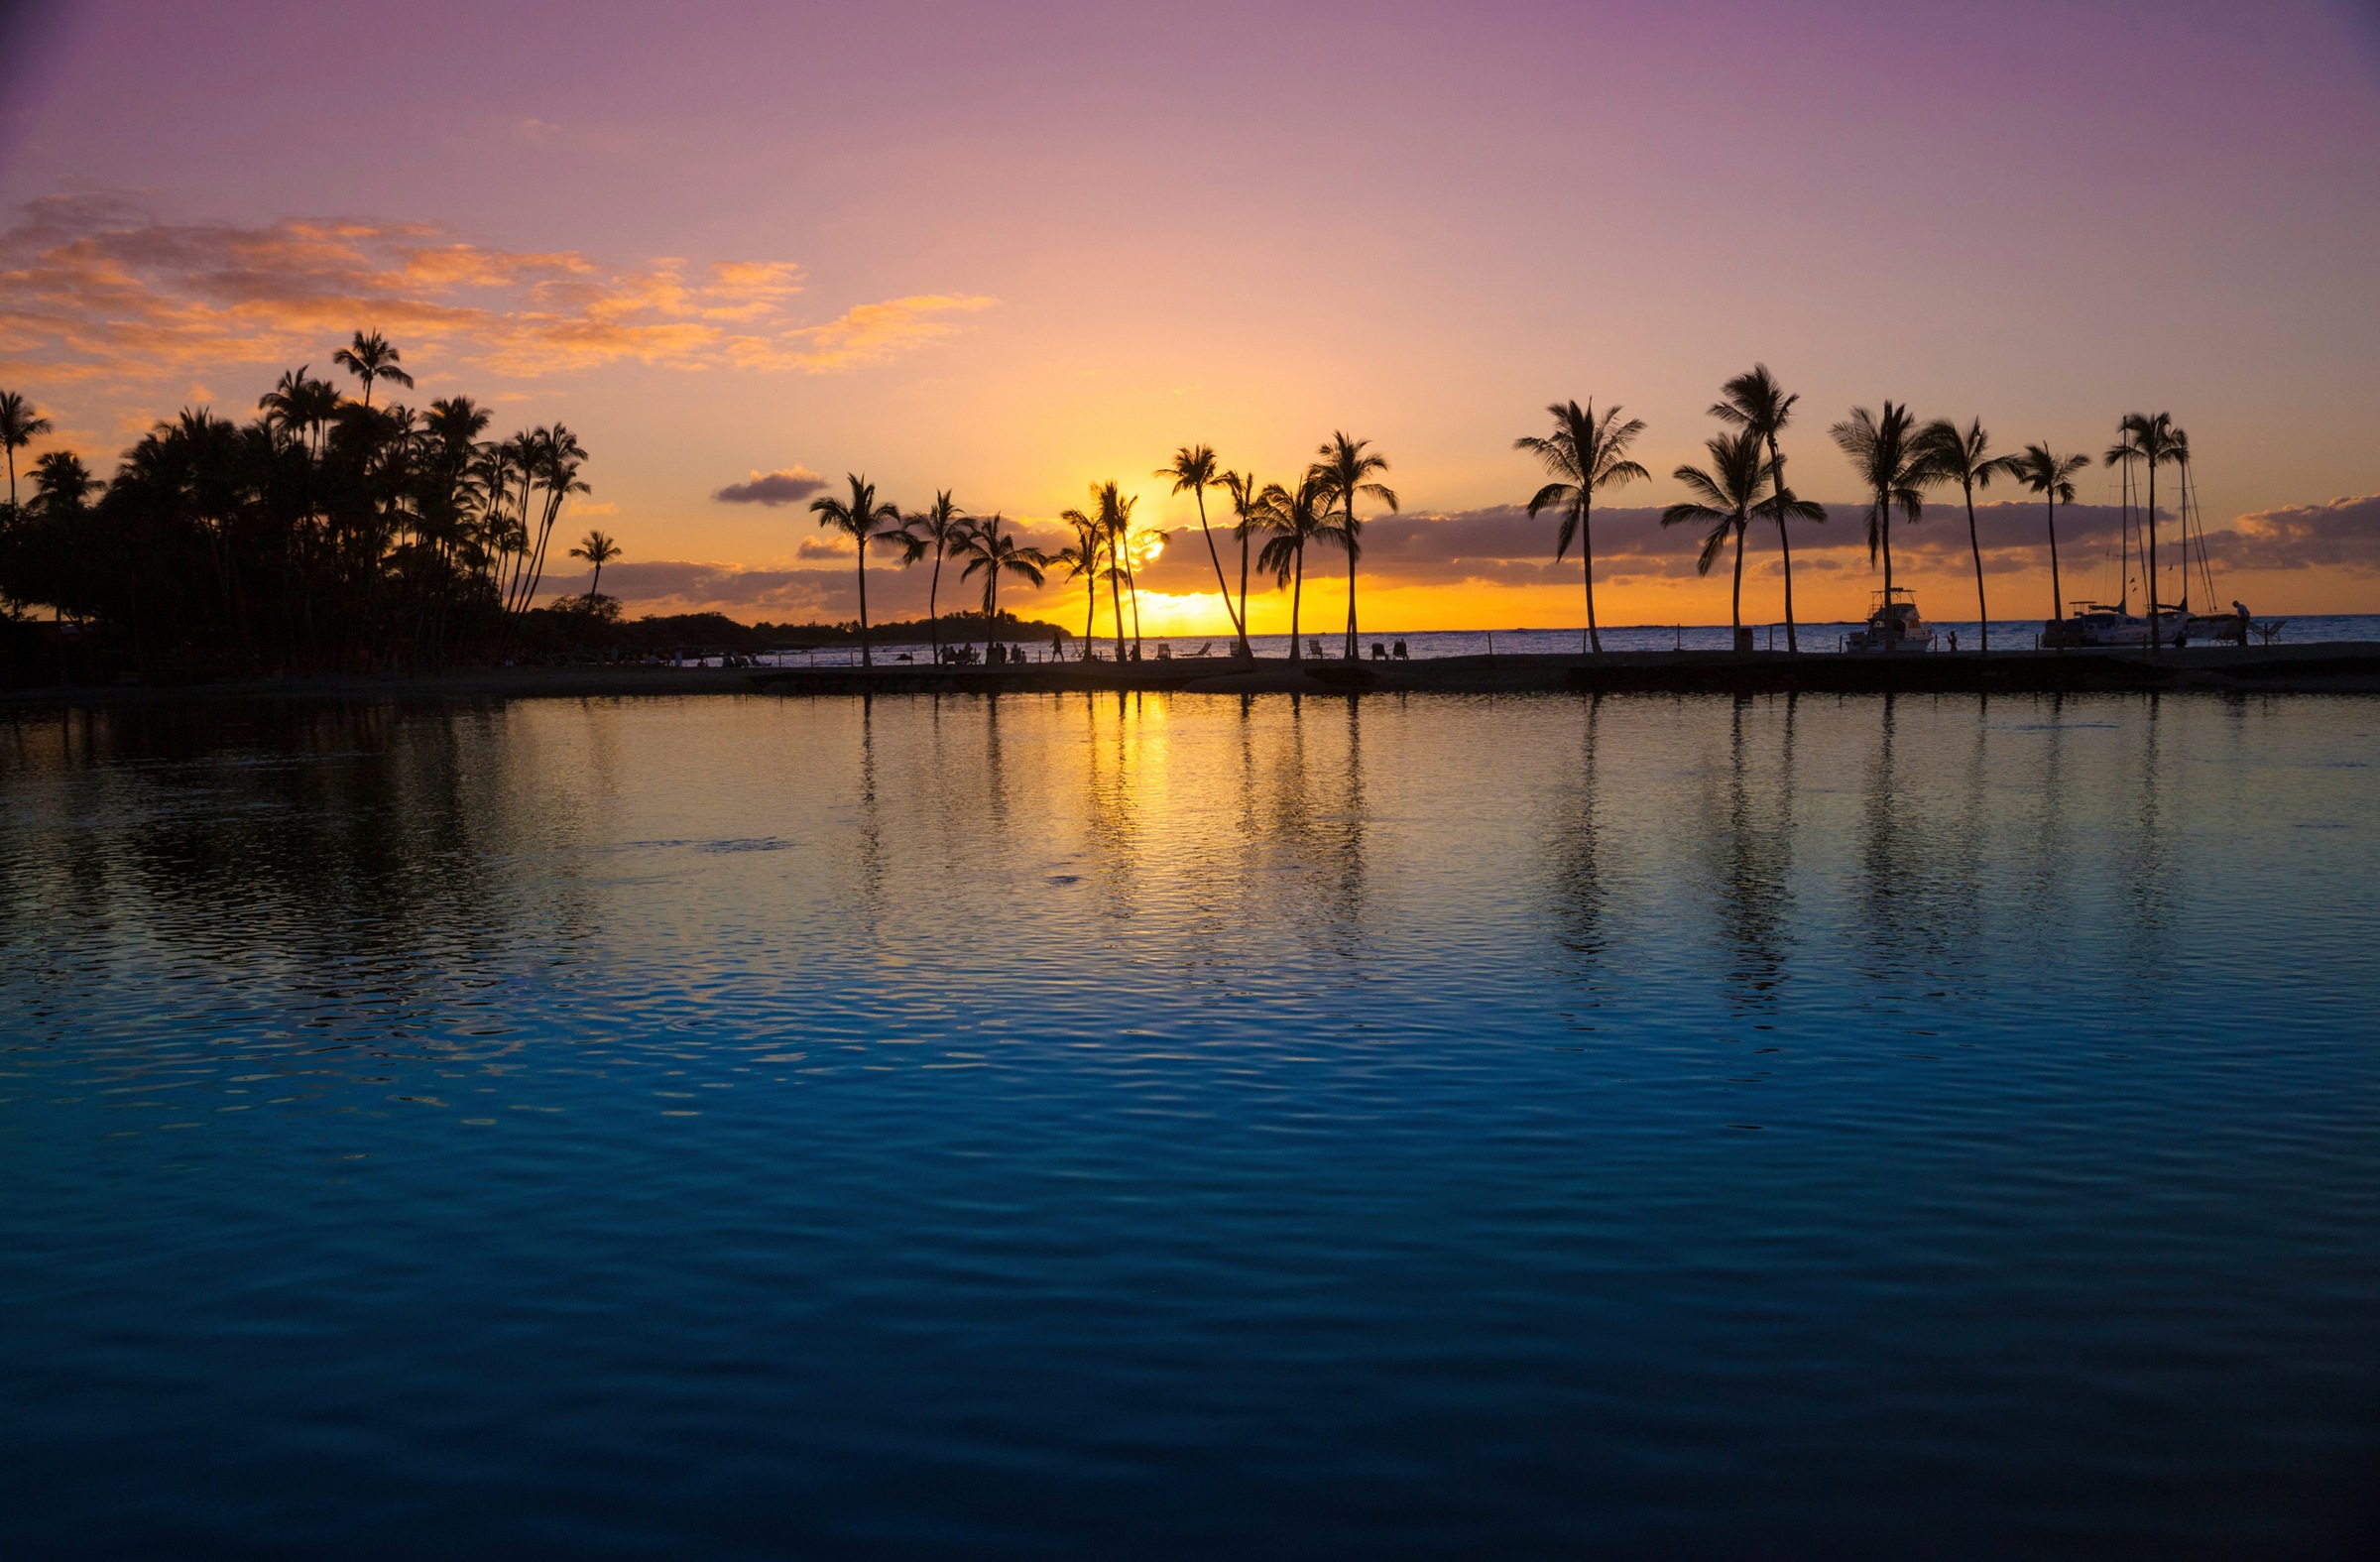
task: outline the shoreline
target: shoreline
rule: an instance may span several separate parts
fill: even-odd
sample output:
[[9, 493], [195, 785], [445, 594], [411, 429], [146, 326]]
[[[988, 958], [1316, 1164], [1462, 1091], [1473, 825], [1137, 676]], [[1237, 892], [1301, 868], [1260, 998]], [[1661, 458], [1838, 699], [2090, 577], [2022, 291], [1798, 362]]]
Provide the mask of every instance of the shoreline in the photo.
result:
[[0, 691], [0, 708], [11, 712], [230, 702], [326, 701], [452, 701], [771, 693], [784, 695], [1117, 692], [1243, 694], [1480, 693], [1977, 693], [2222, 691], [2380, 693], [2380, 642], [2342, 642], [2254, 648], [2210, 647], [2169, 649], [2155, 661], [2139, 652], [2031, 650], [1888, 656], [1711, 651], [1469, 656], [1400, 662], [1191, 660], [952, 667], [677, 668], [660, 666], [477, 668], [438, 673], [249, 679], [168, 686], [55, 687]]

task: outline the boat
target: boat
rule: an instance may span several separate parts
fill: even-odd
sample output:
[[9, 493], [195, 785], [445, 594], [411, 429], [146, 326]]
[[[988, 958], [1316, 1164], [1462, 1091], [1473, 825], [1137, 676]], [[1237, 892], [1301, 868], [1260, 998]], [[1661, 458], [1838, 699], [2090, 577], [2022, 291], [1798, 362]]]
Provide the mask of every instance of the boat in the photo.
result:
[[2049, 649], [2093, 649], [2145, 647], [2150, 637], [2148, 620], [2119, 606], [2093, 602], [2076, 602], [2068, 619], [2046, 621], [2040, 644]]
[[1844, 643], [1847, 652], [1858, 653], [1926, 652], [1932, 648], [1935, 633], [1922, 621], [1911, 588], [1895, 587], [1875, 593], [1865, 627], [1851, 632]]

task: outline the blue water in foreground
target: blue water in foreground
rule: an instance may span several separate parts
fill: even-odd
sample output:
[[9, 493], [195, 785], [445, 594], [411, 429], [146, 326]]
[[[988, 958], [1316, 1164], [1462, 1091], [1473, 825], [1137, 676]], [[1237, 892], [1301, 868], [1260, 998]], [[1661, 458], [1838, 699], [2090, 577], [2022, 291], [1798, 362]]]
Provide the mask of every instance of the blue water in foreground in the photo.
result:
[[164, 709], [21, 717], [0, 729], [0, 1521], [11, 1557], [541, 1555], [1055, 1557], [2263, 1557], [2367, 1554], [2380, 1530], [2380, 701], [2344, 697], [1242, 699], [1117, 696], [527, 701], [471, 708]]

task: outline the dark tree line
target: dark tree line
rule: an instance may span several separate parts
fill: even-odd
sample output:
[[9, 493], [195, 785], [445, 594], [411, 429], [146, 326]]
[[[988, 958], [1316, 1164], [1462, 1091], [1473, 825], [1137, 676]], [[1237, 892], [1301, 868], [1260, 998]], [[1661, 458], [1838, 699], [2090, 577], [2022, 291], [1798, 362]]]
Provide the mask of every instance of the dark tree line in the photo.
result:
[[548, 545], [587, 454], [562, 424], [487, 439], [492, 415], [465, 396], [434, 401], [424, 410], [373, 400], [375, 386], [412, 387], [398, 351], [377, 333], [359, 333], [333, 360], [360, 383], [356, 397], [301, 367], [284, 374], [247, 423], [192, 408], [143, 434], [104, 481], [73, 451], [50, 450], [31, 465], [20, 502], [16, 454], [50, 426], [15, 393], [0, 392], [0, 442], [9, 454], [9, 507], [0, 521], [0, 612], [19, 627], [30, 611], [48, 609], [62, 669], [70, 647], [105, 647], [105, 662], [150, 677], [329, 672], [439, 664], [501, 655], [517, 644], [545, 569]]

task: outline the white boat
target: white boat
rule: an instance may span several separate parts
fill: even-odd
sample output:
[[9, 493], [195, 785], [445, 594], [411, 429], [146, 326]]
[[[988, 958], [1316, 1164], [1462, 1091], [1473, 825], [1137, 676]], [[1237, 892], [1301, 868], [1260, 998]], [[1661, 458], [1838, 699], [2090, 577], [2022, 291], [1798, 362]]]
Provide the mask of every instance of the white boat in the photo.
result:
[[1926, 652], [1932, 648], [1935, 633], [1923, 623], [1910, 588], [1895, 587], [1875, 593], [1865, 628], [1851, 632], [1844, 643], [1847, 652], [1858, 653]]
[[[2077, 603], [2068, 619], [2044, 622], [2041, 646], [2051, 649], [2146, 648], [2150, 641], [2150, 621], [2146, 616], [2131, 614], [2123, 608], [2099, 603]], [[2181, 609], [2166, 605], [2157, 614], [2158, 642], [2163, 645], [2182, 645], [2193, 639], [2212, 638], [2191, 627], [2198, 621]]]

